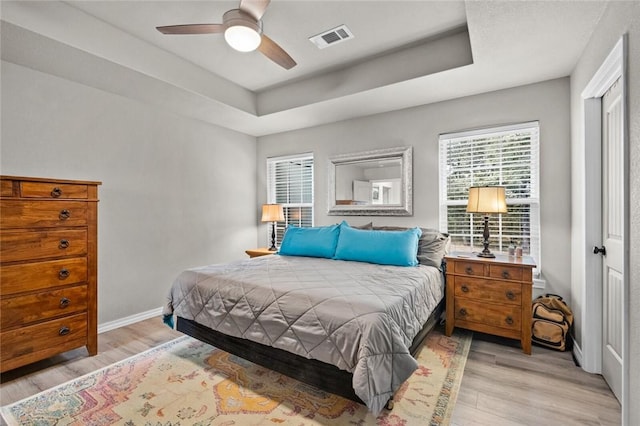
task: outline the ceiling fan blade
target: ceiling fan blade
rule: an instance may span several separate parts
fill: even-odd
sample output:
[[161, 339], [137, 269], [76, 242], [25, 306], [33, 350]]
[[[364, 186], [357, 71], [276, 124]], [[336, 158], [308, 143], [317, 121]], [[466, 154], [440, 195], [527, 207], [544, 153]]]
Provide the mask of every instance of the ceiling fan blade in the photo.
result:
[[155, 28], [163, 34], [176, 35], [186, 35], [207, 34], [220, 33], [224, 32], [225, 28], [224, 24], [186, 24], [180, 25], [160, 26]]
[[287, 70], [293, 68], [297, 63], [276, 43], [268, 37], [262, 33], [261, 39], [261, 43], [258, 48], [259, 51], [273, 61]]
[[265, 13], [266, 9], [270, 2], [270, 0], [241, 0], [240, 2], [239, 9], [253, 16], [256, 20], [260, 20]]

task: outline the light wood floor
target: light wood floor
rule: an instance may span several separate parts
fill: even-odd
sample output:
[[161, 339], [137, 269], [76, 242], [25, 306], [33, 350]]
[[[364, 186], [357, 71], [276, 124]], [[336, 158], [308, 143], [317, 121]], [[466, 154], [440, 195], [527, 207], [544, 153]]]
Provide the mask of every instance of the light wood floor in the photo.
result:
[[[451, 423], [456, 426], [467, 425], [619, 425], [621, 421], [620, 406], [601, 376], [586, 373], [574, 364], [570, 353], [561, 353], [534, 346], [532, 356], [524, 355], [513, 341], [475, 334]], [[86, 350], [81, 349], [3, 374], [0, 380], [0, 404], [6, 405], [133, 355], [182, 335], [164, 325], [158, 317], [104, 333], [99, 335], [99, 353], [94, 357], [86, 357]]]

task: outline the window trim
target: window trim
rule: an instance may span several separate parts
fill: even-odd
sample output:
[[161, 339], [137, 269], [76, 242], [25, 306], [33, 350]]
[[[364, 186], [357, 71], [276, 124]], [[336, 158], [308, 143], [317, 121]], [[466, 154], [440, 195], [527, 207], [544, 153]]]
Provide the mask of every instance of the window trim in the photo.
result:
[[[439, 217], [440, 229], [444, 232], [448, 232], [448, 206], [466, 205], [467, 200], [447, 200], [447, 175], [446, 171], [447, 165], [446, 148], [451, 141], [455, 141], [495, 137], [501, 135], [526, 130], [532, 130], [531, 143], [531, 195], [526, 198], [507, 198], [507, 205], [522, 204], [527, 204], [531, 206], [529, 215], [531, 225], [530, 238], [531, 250], [530, 254], [535, 260], [537, 264], [536, 272], [541, 271], [541, 235], [540, 212], [540, 129], [539, 120], [520, 123], [486, 127], [449, 133], [439, 134]], [[502, 227], [502, 214], [490, 219], [496, 222]], [[468, 222], [473, 236], [473, 219]], [[499, 248], [494, 248], [494, 251], [500, 252]], [[472, 241], [471, 250], [475, 249]], [[502, 252], [507, 252], [503, 248]]]
[[[275, 164], [292, 160], [299, 161], [306, 161], [311, 160], [311, 203], [282, 203], [285, 214], [285, 221], [276, 222], [276, 245], [279, 246], [282, 240], [281, 235], [289, 224], [291, 224], [291, 220], [287, 215], [287, 208], [308, 207], [311, 209], [311, 222], [310, 226], [314, 226], [315, 214], [315, 190], [314, 185], [315, 165], [313, 152], [305, 152], [307, 153], [294, 154], [281, 156], [269, 157], [266, 160], [267, 196], [267, 203], [277, 203], [276, 198], [276, 193], [275, 182], [272, 178], [272, 168]], [[271, 225], [268, 228], [268, 242], [271, 238]], [[305, 226], [301, 224], [295, 226]]]

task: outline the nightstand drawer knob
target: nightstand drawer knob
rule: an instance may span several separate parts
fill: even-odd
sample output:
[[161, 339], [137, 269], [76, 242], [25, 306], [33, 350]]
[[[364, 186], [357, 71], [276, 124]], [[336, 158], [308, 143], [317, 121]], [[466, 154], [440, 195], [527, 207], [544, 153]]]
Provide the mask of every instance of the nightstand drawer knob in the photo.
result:
[[68, 248], [70, 244], [68, 240], [64, 239], [61, 239], [59, 242], [59, 247], [60, 249], [64, 249]]
[[469, 289], [467, 285], [462, 285], [461, 287], [461, 291], [465, 293], [469, 292]]
[[58, 187], [54, 187], [50, 193], [53, 198], [59, 198], [62, 194], [62, 190]]
[[62, 326], [59, 330], [59, 335], [62, 336], [68, 335], [70, 332], [71, 331], [69, 327], [65, 326]]
[[508, 290], [505, 294], [508, 300], [513, 300], [515, 299], [515, 295], [512, 290]]
[[71, 302], [69, 298], [64, 297], [60, 299], [59, 306], [62, 310], [63, 309], [69, 306]]
[[502, 272], [502, 277], [506, 279], [510, 278], [510, 274], [509, 271], [505, 270], [503, 271]]
[[465, 268], [465, 272], [468, 274], [473, 274], [473, 268], [468, 266], [468, 267]]
[[463, 317], [467, 315], [467, 312], [465, 308], [461, 308], [459, 311], [460, 316], [464, 316]]
[[60, 280], [62, 280], [67, 278], [70, 276], [70, 272], [68, 269], [64, 268], [63, 268], [59, 271], [58, 275]]
[[70, 211], [68, 209], [64, 209], [60, 211], [59, 216], [60, 219], [63, 220], [69, 219], [71, 215]]
[[511, 316], [507, 316], [505, 320], [506, 324], [511, 325], [515, 322], [514, 321], [512, 317]]

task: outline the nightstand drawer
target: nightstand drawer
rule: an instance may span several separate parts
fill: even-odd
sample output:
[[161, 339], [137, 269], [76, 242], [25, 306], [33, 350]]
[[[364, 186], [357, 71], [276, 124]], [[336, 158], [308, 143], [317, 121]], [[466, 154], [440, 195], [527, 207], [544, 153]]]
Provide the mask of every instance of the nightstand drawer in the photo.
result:
[[13, 195], [13, 182], [11, 181], [4, 180], [0, 181], [0, 195], [3, 197], [12, 197]]
[[455, 321], [464, 321], [482, 324], [490, 326], [513, 330], [521, 330], [521, 310], [519, 306], [503, 305], [496, 305], [478, 302], [462, 298], [456, 298], [455, 303]]
[[521, 305], [522, 301], [522, 286], [518, 283], [497, 282], [486, 279], [458, 276], [455, 276], [454, 280], [455, 292], [455, 298], [462, 297], [479, 301], [483, 301], [516, 305]]
[[475, 262], [456, 261], [454, 271], [457, 274], [469, 275], [483, 277], [481, 276], [485, 276], [484, 269], [484, 264]]
[[523, 272], [522, 268], [510, 266], [500, 265], [489, 265], [489, 276], [493, 278], [497, 278], [510, 280], [521, 281], [523, 278]]

